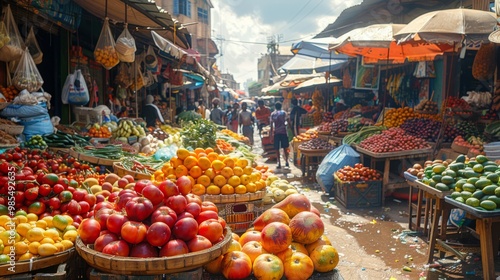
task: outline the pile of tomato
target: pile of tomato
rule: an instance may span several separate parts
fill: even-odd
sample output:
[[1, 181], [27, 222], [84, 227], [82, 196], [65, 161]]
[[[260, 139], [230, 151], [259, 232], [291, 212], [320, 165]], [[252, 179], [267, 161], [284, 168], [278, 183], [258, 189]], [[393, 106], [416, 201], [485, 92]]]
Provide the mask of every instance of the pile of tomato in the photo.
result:
[[342, 181], [366, 181], [381, 180], [382, 176], [379, 171], [364, 166], [360, 163], [356, 163], [353, 167], [349, 166], [345, 166], [341, 169], [335, 172], [335, 175]]

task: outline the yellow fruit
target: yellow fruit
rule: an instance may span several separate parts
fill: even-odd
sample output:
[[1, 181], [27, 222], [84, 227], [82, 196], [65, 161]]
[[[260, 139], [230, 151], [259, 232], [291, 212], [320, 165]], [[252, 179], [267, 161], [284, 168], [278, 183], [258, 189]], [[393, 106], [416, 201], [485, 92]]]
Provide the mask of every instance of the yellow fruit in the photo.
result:
[[68, 240], [74, 243], [76, 241], [77, 235], [77, 231], [75, 230], [70, 230], [66, 232], [63, 235], [63, 240]]
[[235, 165], [235, 160], [232, 158], [228, 157], [224, 159], [223, 162], [224, 163], [226, 167], [228, 167], [232, 169]]
[[35, 222], [35, 225], [36, 227], [44, 229], [47, 228], [47, 222], [44, 220], [39, 220]]
[[232, 176], [228, 179], [227, 183], [232, 186], [235, 187], [236, 187], [241, 184], [241, 178], [235, 175], [233, 176]]
[[207, 154], [207, 158], [213, 163], [216, 160], [221, 161], [219, 162], [223, 162], [218, 159], [219, 155], [218, 154], [214, 152], [211, 152]]
[[319, 245], [310, 253], [310, 257], [313, 262], [315, 270], [319, 272], [325, 272], [332, 271], [337, 265], [339, 261], [339, 256], [337, 250], [333, 246], [329, 245]]
[[38, 242], [42, 240], [45, 236], [44, 235], [44, 230], [38, 227], [34, 227], [28, 231], [25, 237], [30, 242]]
[[28, 221], [36, 221], [38, 220], [38, 216], [37, 215], [33, 213], [28, 213], [30, 214], [27, 214]]
[[51, 227], [53, 226], [52, 223], [53, 217], [51, 216], [46, 216], [41, 220], [44, 220], [46, 222], [47, 226], [47, 227]]
[[31, 252], [27, 252], [25, 253], [18, 258], [18, 261], [29, 260], [34, 257], [32, 253]]
[[216, 174], [213, 168], [209, 168], [204, 171], [204, 175], [208, 176], [211, 180], [212, 179], [216, 176]]
[[198, 161], [196, 157], [194, 156], [189, 156], [185, 158], [183, 164], [186, 168], [191, 169], [193, 167], [198, 165]]
[[18, 242], [17, 241], [14, 245], [16, 255], [22, 255], [28, 252], [28, 244], [22, 241]]
[[14, 217], [13, 216], [12, 221], [17, 225], [18, 225], [22, 223], [27, 223], [28, 221], [28, 220], [27, 216], [21, 215], [19, 215]]
[[186, 158], [190, 155], [190, 151], [184, 148], [180, 148], [178, 149], [176, 154], [178, 159], [184, 160]]
[[72, 217], [68, 215], [64, 214], [65, 215], [61, 215], [63, 216], [68, 220], [68, 224], [70, 225], [73, 224], [74, 221]]
[[254, 169], [250, 166], [247, 166], [243, 168], [244, 174], [249, 175], [251, 175], [253, 173]]
[[55, 244], [55, 242], [52, 238], [46, 237], [45, 237], [38, 243], [43, 244]]
[[249, 175], [244, 174], [240, 176], [241, 184], [246, 185], [249, 183], [250, 183], [250, 179]]
[[239, 185], [235, 187], [235, 193], [238, 194], [243, 194], [247, 193], [247, 191], [246, 186], [242, 185]]
[[221, 187], [225, 185], [227, 181], [225, 176], [221, 175], [216, 175], [213, 180], [213, 182], [216, 186]]
[[203, 174], [203, 170], [199, 166], [195, 166], [193, 167], [189, 170], [189, 174], [192, 178], [196, 179], [197, 178]]
[[59, 243], [63, 245], [64, 250], [67, 250], [73, 247], [74, 245], [74, 243], [72, 241], [68, 240], [63, 240]]
[[215, 185], [209, 185], [206, 189], [206, 193], [212, 195], [219, 195], [221, 191], [220, 187], [219, 187]]
[[240, 158], [236, 161], [235, 165], [236, 163], [236, 166], [240, 166], [238, 167], [245, 168], [247, 165], [248, 167], [248, 160], [245, 158]]
[[247, 192], [254, 193], [257, 191], [257, 187], [255, 183], [251, 183], [251, 182], [246, 185]]
[[234, 172], [232, 168], [227, 166], [223, 168], [220, 172], [220, 174], [224, 176], [227, 179], [234, 175]]
[[221, 190], [221, 194], [227, 195], [234, 194], [235, 192], [234, 187], [228, 184], [224, 184], [226, 185], [222, 186]]
[[198, 163], [199, 167], [203, 170], [206, 170], [211, 167], [211, 162], [209, 158], [205, 157], [201, 157], [198, 159]]
[[205, 175], [200, 175], [202, 176], [198, 177], [196, 183], [199, 184], [203, 185], [203, 186], [207, 187], [209, 186], [211, 182], [211, 178], [209, 176]]
[[58, 242], [53, 245], [57, 248], [58, 252], [62, 252], [66, 249], [64, 249], [64, 245], [62, 243]]
[[21, 240], [21, 236], [16, 232], [11, 230], [5, 230], [7, 231], [0, 232], [0, 239], [6, 247], [7, 244], [12, 244], [10, 243], [9, 243], [12, 238], [11, 233], [13, 233], [15, 243]]
[[60, 237], [59, 233], [56, 229], [50, 228], [52, 229], [45, 230], [44, 233], [44, 237], [50, 238], [54, 241], [57, 241]]
[[58, 252], [58, 248], [53, 244], [45, 243], [46, 244], [41, 244], [38, 248], [38, 252], [40, 256], [44, 257], [45, 256], [50, 256]]
[[235, 166], [233, 169], [233, 171], [234, 175], [239, 176], [243, 175], [244, 173], [244, 172], [243, 168], [239, 167], [240, 166]]
[[95, 185], [99, 185], [99, 183], [97, 179], [95, 178], [88, 178], [84, 180], [83, 184], [90, 188]]
[[192, 193], [196, 195], [204, 195], [206, 193], [206, 189], [204, 185], [200, 184], [197, 184], [193, 185], [191, 192]]
[[40, 245], [40, 243], [38, 242], [31, 242], [28, 246], [29, 252], [34, 255], [38, 255], [38, 248]]
[[25, 237], [27, 233], [32, 227], [29, 223], [21, 223], [17, 225], [16, 230], [22, 237]]
[[52, 223], [53, 227], [54, 227], [60, 230], [63, 230], [70, 224], [68, 219], [67, 216], [59, 215], [55, 215], [53, 218]]
[[212, 160], [212, 165], [211, 165], [214, 170], [217, 171], [221, 171], [225, 166], [225, 164], [221, 161], [217, 159], [213, 161]]
[[0, 217], [0, 226], [4, 228], [7, 228], [7, 224], [11, 222], [11, 218], [7, 215], [3, 215], [1, 216]]

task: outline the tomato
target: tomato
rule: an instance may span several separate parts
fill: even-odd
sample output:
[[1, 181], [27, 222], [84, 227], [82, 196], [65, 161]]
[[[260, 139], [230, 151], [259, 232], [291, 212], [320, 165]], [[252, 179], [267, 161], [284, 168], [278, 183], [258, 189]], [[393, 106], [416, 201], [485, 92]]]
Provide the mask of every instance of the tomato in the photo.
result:
[[84, 197], [84, 201], [88, 203], [91, 209], [92, 208], [93, 208], [96, 203], [96, 199], [97, 200], [95, 195], [93, 194], [86, 194]]
[[121, 209], [125, 208], [126, 204], [132, 199], [138, 197], [137, 193], [135, 191], [131, 190], [122, 190], [118, 195], [117, 202], [117, 206]]
[[68, 204], [67, 210], [69, 214], [73, 215], [77, 215], [81, 213], [81, 208], [80, 204], [76, 201], [72, 199], [72, 200], [69, 201]]
[[114, 213], [110, 215], [109, 216], [106, 221], [106, 227], [109, 232], [117, 234], [120, 234], [121, 229], [124, 223], [128, 222], [130, 220], [125, 215], [118, 213]]
[[64, 186], [60, 184], [55, 184], [52, 188], [52, 189], [55, 194], [59, 194], [63, 191], [65, 190]]
[[173, 234], [179, 239], [186, 241], [188, 241], [196, 236], [198, 232], [198, 224], [195, 219], [187, 217], [177, 221], [172, 229]]
[[147, 235], [146, 238], [149, 244], [160, 247], [166, 244], [170, 239], [171, 235], [171, 231], [168, 225], [162, 222], [156, 222], [151, 224], [147, 231]]
[[66, 190], [59, 193], [59, 198], [61, 201], [63, 203], [71, 201], [73, 197], [72, 193], [70, 191], [66, 191]]
[[138, 244], [145, 240], [147, 233], [147, 228], [143, 223], [135, 221], [128, 221], [123, 224], [123, 225], [120, 232], [122, 239], [132, 244]]
[[17, 204], [22, 204], [24, 202], [25, 198], [24, 192], [22, 191], [16, 191], [14, 195], [14, 200], [16, 203]]
[[95, 218], [99, 223], [101, 225], [101, 229], [103, 230], [107, 229], [107, 220], [109, 217], [111, 215], [115, 213], [115, 210], [107, 208], [102, 208], [98, 210], [95, 210], [94, 208]]
[[39, 190], [39, 194], [42, 196], [49, 196], [52, 190], [51, 186], [47, 184], [42, 184], [41, 186], [40, 184]]
[[209, 219], [199, 224], [198, 229], [198, 235], [204, 236], [205, 237], [213, 244], [215, 244], [218, 239], [223, 235], [223, 229], [222, 225], [218, 222], [218, 220], [213, 219]]
[[99, 222], [92, 218], [88, 219], [86, 219], [81, 222], [79, 227], [78, 229], [78, 233], [82, 241], [86, 244], [90, 244], [94, 243], [97, 238], [99, 237], [101, 229]]
[[45, 204], [42, 202], [35, 202], [30, 205], [29, 204], [28, 211], [29, 213], [33, 213], [37, 215], [39, 215], [45, 212], [46, 208]]
[[113, 255], [125, 257], [129, 257], [130, 248], [128, 244], [123, 240], [118, 240], [116, 241], [112, 241], [105, 246], [102, 250], [103, 253]]
[[95, 240], [94, 245], [94, 250], [99, 251], [97, 252], [102, 252], [103, 248], [108, 244], [113, 241], [115, 241], [119, 240], [118, 236], [116, 234], [110, 233], [104, 233], [106, 234], [102, 234]]
[[59, 176], [57, 174], [51, 173], [47, 173], [49, 174], [45, 174], [42, 178], [42, 184], [48, 184], [52, 186], [53, 186], [58, 183], [59, 180]]
[[130, 257], [147, 258], [154, 257], [158, 257], [159, 253], [159, 250], [155, 247], [146, 242], [143, 242], [133, 246], [132, 247], [130, 251]]
[[159, 206], [151, 215], [151, 223], [159, 222], [163, 222], [169, 226], [169, 228], [173, 228], [173, 227], [178, 218], [176, 212], [171, 209], [167, 206]]
[[125, 210], [130, 220], [135, 221], [142, 221], [149, 217], [153, 212], [154, 208], [153, 209], [153, 205], [149, 199], [142, 197], [137, 197], [130, 199], [125, 206]]
[[199, 214], [196, 220], [197, 220], [198, 224], [200, 224], [205, 221], [211, 219], [218, 220], [218, 214], [215, 212], [211, 210], [206, 210], [208, 211], [204, 211]]
[[162, 202], [164, 198], [164, 194], [163, 193], [158, 187], [152, 184], [149, 184], [143, 188], [141, 193], [142, 193], [143, 196], [150, 200], [152, 204], [156, 206]]
[[90, 206], [88, 202], [84, 201], [79, 201], [77, 202], [80, 206], [81, 210], [80, 209], [80, 214], [85, 214], [89, 212], [90, 210]]
[[197, 235], [186, 243], [188, 247], [190, 252], [194, 252], [204, 250], [212, 247], [212, 243], [205, 237], [200, 235]]
[[39, 191], [38, 192], [39, 188], [37, 187], [32, 187], [34, 188], [30, 188], [25, 191], [25, 196], [27, 200], [34, 200], [38, 197]]
[[179, 214], [185, 211], [187, 205], [187, 201], [185, 197], [184, 196], [179, 194], [180, 195], [176, 195], [168, 197], [165, 201], [165, 205], [169, 207], [173, 210], [178, 214]]
[[53, 197], [49, 199], [49, 207], [54, 210], [56, 210], [60, 208], [61, 206], [61, 202], [59, 198], [57, 197]]

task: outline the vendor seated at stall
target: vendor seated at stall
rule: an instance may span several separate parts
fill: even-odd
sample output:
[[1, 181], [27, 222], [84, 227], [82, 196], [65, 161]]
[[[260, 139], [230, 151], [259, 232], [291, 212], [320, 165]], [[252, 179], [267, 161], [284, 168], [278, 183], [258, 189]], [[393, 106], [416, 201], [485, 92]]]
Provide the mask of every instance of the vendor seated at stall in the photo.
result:
[[145, 119], [147, 127], [152, 127], [156, 126], [157, 119], [158, 120], [164, 124], [164, 120], [159, 109], [156, 105], [153, 104], [154, 98], [152, 95], [147, 95], [145, 105], [143, 108], [142, 113], [142, 117]]

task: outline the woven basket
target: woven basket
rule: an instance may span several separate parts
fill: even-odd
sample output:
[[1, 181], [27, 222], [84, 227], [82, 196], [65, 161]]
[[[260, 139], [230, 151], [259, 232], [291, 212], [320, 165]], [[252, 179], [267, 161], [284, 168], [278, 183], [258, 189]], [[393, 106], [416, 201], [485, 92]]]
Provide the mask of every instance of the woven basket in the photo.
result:
[[192, 270], [201, 267], [206, 264], [227, 252], [231, 243], [232, 237], [231, 229], [228, 226], [224, 231], [224, 240], [212, 246], [211, 248], [196, 252], [193, 252], [181, 255], [169, 257], [141, 258], [127, 257], [122, 257], [105, 254], [93, 250], [93, 245], [85, 245], [79, 237], [76, 241], [76, 249], [79, 255], [91, 266], [101, 271], [115, 274], [128, 275], [148, 275], [169, 274]]
[[121, 177], [122, 177], [125, 175], [132, 175], [135, 180], [139, 180], [143, 179], [150, 180], [152, 175], [147, 174], [129, 170], [125, 169], [121, 163], [122, 162], [115, 162], [113, 165], [113, 169], [114, 173]]
[[[69, 259], [74, 256], [75, 252], [74, 247], [65, 251], [52, 255], [52, 256], [36, 258], [31, 261], [30, 260], [20, 261], [15, 262], [15, 272], [8, 269], [13, 267], [9, 263], [0, 265], [0, 275], [4, 276], [25, 273], [34, 271], [49, 267], [60, 264], [65, 262]], [[24, 279], [23, 277], [19, 279]]]
[[22, 134], [24, 130], [24, 126], [20, 125], [1, 124], [0, 124], [0, 130], [2, 130], [11, 135], [18, 135]]
[[225, 195], [221, 194], [217, 195], [202, 195], [201, 197], [203, 201], [210, 201], [217, 204], [244, 202], [259, 200], [260, 200], [265, 196], [266, 192], [261, 190], [254, 193], [237, 194]]

